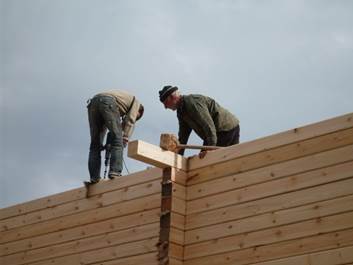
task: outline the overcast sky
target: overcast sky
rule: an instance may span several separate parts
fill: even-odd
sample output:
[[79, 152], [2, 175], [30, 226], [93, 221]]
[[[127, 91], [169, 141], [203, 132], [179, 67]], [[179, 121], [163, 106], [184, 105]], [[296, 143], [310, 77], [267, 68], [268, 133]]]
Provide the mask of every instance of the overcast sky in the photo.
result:
[[[198, 93], [211, 96], [241, 119], [241, 143], [353, 111], [353, 1], [345, 0], [266, 0], [176, 0], [172, 1], [100, 0], [0, 0], [0, 169], [0, 208], [81, 186], [83, 180], [89, 180], [87, 165], [89, 134], [85, 101], [91, 96], [107, 89], [122, 89], [132, 92], [145, 106], [145, 116], [137, 125], [133, 137], [158, 145], [160, 134], [164, 132], [177, 133], [176, 113], [163, 108], [158, 99], [158, 90], [169, 84], [178, 86], [183, 94]], [[148, 165], [126, 158], [126, 163], [130, 172], [144, 170]], [[188, 143], [201, 144], [201, 140], [194, 135]]]

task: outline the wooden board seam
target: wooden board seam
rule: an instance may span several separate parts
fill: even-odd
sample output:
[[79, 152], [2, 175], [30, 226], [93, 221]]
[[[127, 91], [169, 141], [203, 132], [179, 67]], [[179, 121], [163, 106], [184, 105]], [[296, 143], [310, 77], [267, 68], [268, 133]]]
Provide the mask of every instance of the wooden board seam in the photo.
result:
[[[328, 169], [331, 167], [347, 164], [353, 162], [353, 160], [349, 160], [347, 161], [331, 164], [327, 166], [318, 167], [314, 169], [307, 170], [296, 172], [298, 173], [292, 174], [282, 175], [278, 177], [274, 177], [268, 180], [257, 182], [252, 183], [247, 185], [241, 186], [235, 188], [231, 188], [212, 193], [207, 194], [202, 196], [190, 199], [186, 199], [186, 203], [190, 202], [213, 196], [227, 192], [238, 190], [254, 186], [259, 185], [270, 182], [293, 177], [304, 174], [321, 170]], [[352, 176], [346, 178], [349, 178], [353, 176], [353, 172], [352, 171]], [[226, 177], [232, 176], [234, 175], [230, 175], [228, 176], [223, 176]], [[199, 184], [198, 182], [197, 184], [193, 184], [195, 185]], [[331, 181], [334, 182], [337, 180], [333, 180], [335, 181]]]

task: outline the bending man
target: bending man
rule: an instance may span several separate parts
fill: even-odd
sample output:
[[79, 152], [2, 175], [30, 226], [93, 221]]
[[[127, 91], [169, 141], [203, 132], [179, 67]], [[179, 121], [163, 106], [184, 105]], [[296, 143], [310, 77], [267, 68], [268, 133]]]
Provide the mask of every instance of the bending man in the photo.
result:
[[[239, 131], [240, 133], [239, 120], [234, 115], [224, 108], [219, 105], [214, 99], [206, 96], [193, 94], [189, 95], [181, 95], [176, 86], [165, 86], [159, 92], [160, 101], [164, 104], [165, 108], [177, 111], [177, 116], [179, 123], [179, 130], [178, 135], [180, 144], [186, 144], [193, 129], [197, 135], [203, 140], [203, 145], [216, 146], [228, 146], [240, 143], [239, 142]], [[206, 151], [201, 151], [199, 155], [201, 159], [205, 156]], [[180, 149], [179, 154], [184, 155], [184, 149]]]
[[111, 150], [110, 169], [108, 174], [108, 178], [112, 179], [117, 176], [121, 176], [123, 159], [123, 149], [127, 144], [129, 139], [132, 134], [134, 128], [135, 122], [142, 117], [144, 110], [143, 106], [135, 97], [126, 92], [118, 90], [112, 91], [99, 93], [89, 100], [88, 107], [87, 105], [91, 139], [88, 163], [91, 184], [96, 183], [100, 180], [101, 162], [101, 152], [103, 149], [103, 142], [107, 129], [109, 130], [111, 137]]

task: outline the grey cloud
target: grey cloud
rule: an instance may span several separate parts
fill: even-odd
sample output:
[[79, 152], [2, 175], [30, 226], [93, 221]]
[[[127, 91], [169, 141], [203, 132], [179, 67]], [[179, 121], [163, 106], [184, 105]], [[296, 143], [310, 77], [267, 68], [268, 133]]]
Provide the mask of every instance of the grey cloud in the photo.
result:
[[[0, 130], [1, 136], [0, 207], [81, 186], [82, 181], [88, 179], [87, 164], [89, 137], [85, 100], [100, 91], [109, 88], [119, 88], [132, 91], [146, 106], [146, 116], [137, 124], [133, 138], [157, 144], [161, 132], [177, 132], [177, 121], [174, 113], [166, 110], [158, 100], [157, 92], [165, 84], [178, 85], [183, 93], [199, 93], [212, 96], [238, 116], [241, 121], [241, 142], [246, 141], [352, 111], [350, 99], [353, 95], [351, 71], [353, 64], [353, 1], [248, 1], [221, 0], [167, 1], [104, 1], [82, 0], [73, 1], [17, 0], [1, 0], [0, 64], [1, 74]], [[130, 172], [145, 169], [148, 165], [126, 158], [126, 163]], [[200, 139], [193, 135], [191, 142], [200, 143]]]

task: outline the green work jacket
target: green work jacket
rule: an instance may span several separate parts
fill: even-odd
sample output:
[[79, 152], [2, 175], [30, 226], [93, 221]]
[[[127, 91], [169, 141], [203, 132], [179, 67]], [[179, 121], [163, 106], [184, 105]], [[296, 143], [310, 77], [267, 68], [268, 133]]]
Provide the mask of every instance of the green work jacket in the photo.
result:
[[239, 120], [234, 115], [224, 108], [219, 105], [215, 100], [209, 97], [201, 95], [192, 94], [182, 96], [181, 102], [177, 110], [177, 115], [179, 123], [179, 130], [178, 135], [180, 144], [186, 144], [190, 135], [192, 130], [204, 141], [203, 144], [213, 146], [217, 145], [217, 133], [219, 132], [228, 131], [234, 128], [239, 124]]

